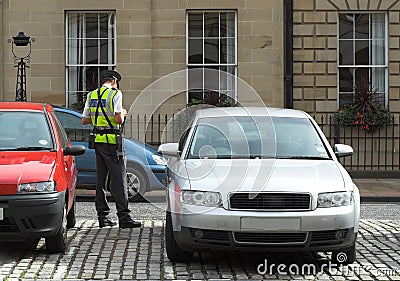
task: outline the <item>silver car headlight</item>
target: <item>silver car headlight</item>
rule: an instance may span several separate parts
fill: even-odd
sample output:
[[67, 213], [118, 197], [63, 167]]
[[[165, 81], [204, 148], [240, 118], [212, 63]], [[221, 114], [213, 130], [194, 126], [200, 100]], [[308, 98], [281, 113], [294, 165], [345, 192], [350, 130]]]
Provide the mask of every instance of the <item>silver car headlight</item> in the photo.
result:
[[42, 192], [52, 192], [56, 191], [56, 185], [54, 181], [50, 181], [46, 182], [40, 182], [30, 183], [20, 184], [18, 187], [18, 193], [23, 193]]
[[347, 206], [352, 204], [353, 202], [353, 196], [352, 192], [333, 192], [331, 193], [320, 193], [318, 196], [318, 207], [324, 208], [333, 207]]
[[157, 165], [161, 165], [166, 166], [167, 164], [167, 160], [163, 157], [159, 155], [155, 154], [154, 155], [153, 153], [152, 158], [155, 162]]
[[193, 191], [189, 191], [185, 190], [187, 191], [182, 191], [181, 198], [182, 202], [186, 204], [198, 205], [203, 206], [210, 206], [217, 207], [221, 206], [222, 201], [220, 193], [216, 192]]

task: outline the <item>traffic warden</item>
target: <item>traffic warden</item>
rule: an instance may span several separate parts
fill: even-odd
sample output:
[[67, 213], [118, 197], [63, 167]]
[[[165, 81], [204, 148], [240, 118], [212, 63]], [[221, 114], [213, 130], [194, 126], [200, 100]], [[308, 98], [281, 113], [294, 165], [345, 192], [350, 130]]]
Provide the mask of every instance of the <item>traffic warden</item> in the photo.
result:
[[96, 155], [96, 163], [97, 179], [95, 203], [99, 223], [99, 227], [113, 226], [117, 224], [109, 218], [110, 209], [107, 202], [106, 195], [106, 179], [108, 174], [110, 178], [110, 191], [116, 203], [117, 213], [120, 228], [131, 228], [140, 227], [142, 223], [132, 220], [128, 206], [127, 182], [126, 177], [126, 166], [123, 145], [123, 139], [121, 135], [121, 127], [127, 114], [126, 110], [122, 106], [122, 93], [117, 87], [121, 77], [119, 73], [113, 70], [103, 70], [100, 75], [101, 87], [89, 93], [88, 92], [82, 119], [82, 125], [93, 124], [94, 128], [89, 140], [89, 148], [94, 147]]

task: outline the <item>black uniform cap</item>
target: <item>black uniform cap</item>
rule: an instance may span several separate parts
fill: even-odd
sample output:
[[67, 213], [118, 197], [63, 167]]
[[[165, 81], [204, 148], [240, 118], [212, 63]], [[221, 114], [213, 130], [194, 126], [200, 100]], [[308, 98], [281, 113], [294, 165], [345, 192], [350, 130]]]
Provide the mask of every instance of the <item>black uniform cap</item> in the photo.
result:
[[105, 70], [100, 73], [100, 80], [103, 81], [103, 79], [107, 78], [111, 78], [116, 80], [117, 82], [120, 81], [121, 81], [121, 76], [117, 71], [111, 70]]

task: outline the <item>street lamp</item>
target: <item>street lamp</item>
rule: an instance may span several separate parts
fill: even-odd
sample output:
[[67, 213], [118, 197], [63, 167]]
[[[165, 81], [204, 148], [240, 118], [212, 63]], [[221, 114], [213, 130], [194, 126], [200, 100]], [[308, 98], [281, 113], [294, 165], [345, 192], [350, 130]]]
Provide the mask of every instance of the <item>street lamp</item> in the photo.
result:
[[[31, 43], [35, 41], [34, 38], [25, 35], [24, 32], [19, 32], [17, 36], [12, 37], [12, 39], [8, 39], [8, 43], [11, 43], [14, 60], [15, 67], [17, 67], [17, 72], [16, 95], [16, 101], [27, 101], [26, 92], [26, 68], [29, 68], [30, 59], [31, 49]], [[29, 45], [29, 53], [25, 56], [17, 56], [14, 51], [14, 45], [17, 47], [25, 47]]]

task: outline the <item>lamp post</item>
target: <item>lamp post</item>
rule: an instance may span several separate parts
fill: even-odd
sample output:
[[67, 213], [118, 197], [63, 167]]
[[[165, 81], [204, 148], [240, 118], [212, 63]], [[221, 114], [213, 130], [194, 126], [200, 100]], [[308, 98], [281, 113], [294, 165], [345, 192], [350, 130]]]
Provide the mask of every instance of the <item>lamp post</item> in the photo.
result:
[[[34, 38], [25, 35], [24, 32], [19, 32], [18, 36], [15, 36], [8, 40], [9, 43], [11, 43], [14, 60], [15, 67], [17, 67], [17, 72], [16, 95], [16, 101], [27, 101], [26, 90], [26, 68], [29, 68], [30, 59], [31, 49], [31, 43], [35, 41]], [[14, 45], [17, 47], [25, 47], [29, 45], [29, 53], [25, 56], [17, 56], [14, 50]]]

